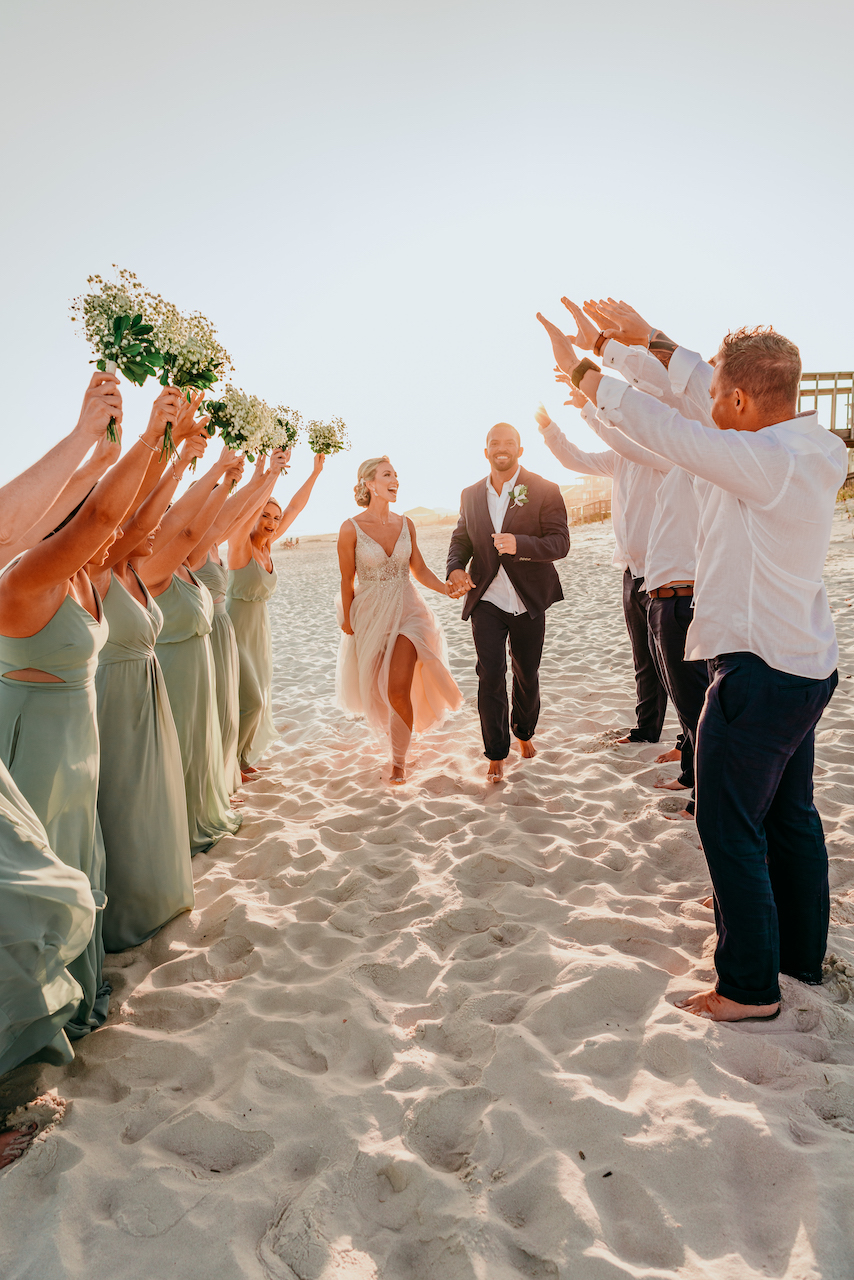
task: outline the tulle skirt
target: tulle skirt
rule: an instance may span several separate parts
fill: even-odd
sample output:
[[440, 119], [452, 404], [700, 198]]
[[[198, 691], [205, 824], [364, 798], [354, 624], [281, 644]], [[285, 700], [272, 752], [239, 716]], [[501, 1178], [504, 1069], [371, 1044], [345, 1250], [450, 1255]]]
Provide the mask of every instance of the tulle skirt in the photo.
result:
[[[389, 669], [396, 639], [400, 635], [407, 637], [416, 648], [417, 658], [411, 689], [414, 733], [421, 733], [442, 722], [450, 712], [457, 710], [464, 699], [449, 670], [446, 639], [439, 622], [408, 577], [383, 582], [358, 584], [350, 613], [353, 636], [342, 634], [336, 669], [336, 705], [349, 715], [364, 716], [382, 742], [388, 740], [392, 709], [388, 699]], [[339, 623], [344, 617], [340, 597], [336, 603]]]

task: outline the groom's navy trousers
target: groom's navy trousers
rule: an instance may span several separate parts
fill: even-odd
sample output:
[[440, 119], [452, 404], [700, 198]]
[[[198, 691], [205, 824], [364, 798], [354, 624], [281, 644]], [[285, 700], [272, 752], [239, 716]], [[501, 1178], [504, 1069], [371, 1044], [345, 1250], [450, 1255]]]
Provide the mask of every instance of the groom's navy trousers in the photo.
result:
[[814, 732], [839, 679], [835, 671], [825, 679], [812, 679], [778, 671], [750, 652], [722, 654], [709, 661], [711, 681], [698, 726], [696, 760], [696, 822], [713, 883], [718, 939], [715, 960], [720, 994], [742, 1004], [771, 1004], [780, 999], [778, 976], [781, 971], [807, 983], [821, 984], [829, 915], [828, 862], [821, 822], [813, 801]]
[[[529, 741], [534, 735], [540, 711], [539, 670], [545, 634], [545, 613], [532, 617], [527, 611], [517, 615], [506, 612], [488, 601], [479, 600], [470, 614], [477, 657], [478, 701], [486, 759], [503, 760], [510, 754], [510, 728], [520, 741]], [[509, 713], [506, 679], [508, 640], [512, 666], [512, 717]]]

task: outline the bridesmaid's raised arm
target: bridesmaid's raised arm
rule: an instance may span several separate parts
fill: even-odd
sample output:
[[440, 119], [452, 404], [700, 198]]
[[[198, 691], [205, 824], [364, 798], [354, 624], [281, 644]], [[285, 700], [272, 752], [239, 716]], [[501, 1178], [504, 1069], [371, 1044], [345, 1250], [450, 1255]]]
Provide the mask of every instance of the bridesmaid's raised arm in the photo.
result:
[[271, 545], [281, 537], [307, 504], [314, 486], [323, 469], [325, 458], [325, 454], [316, 454], [311, 475], [294, 495], [283, 512], [276, 532], [269, 541]]

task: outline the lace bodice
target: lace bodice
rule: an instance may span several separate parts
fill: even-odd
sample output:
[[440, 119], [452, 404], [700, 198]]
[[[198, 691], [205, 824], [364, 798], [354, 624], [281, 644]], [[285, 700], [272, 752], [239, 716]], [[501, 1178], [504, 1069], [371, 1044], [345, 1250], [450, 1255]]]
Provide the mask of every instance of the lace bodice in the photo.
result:
[[390, 556], [385, 551], [381, 545], [363, 530], [355, 520], [351, 520], [356, 530], [356, 571], [360, 585], [364, 586], [390, 583], [410, 579], [410, 561], [412, 549], [408, 521], [404, 518], [401, 531]]

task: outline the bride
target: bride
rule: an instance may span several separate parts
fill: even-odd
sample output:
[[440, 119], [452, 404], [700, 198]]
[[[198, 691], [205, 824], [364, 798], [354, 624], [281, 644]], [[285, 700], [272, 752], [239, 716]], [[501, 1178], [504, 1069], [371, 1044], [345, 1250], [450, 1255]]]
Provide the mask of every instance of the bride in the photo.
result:
[[336, 671], [336, 705], [347, 713], [365, 716], [379, 737], [390, 739], [392, 766], [390, 782], [397, 785], [404, 783], [406, 756], [413, 731], [424, 732], [462, 704], [462, 695], [448, 668], [447, 648], [440, 623], [413, 584], [410, 573], [423, 585], [442, 594], [456, 594], [427, 567], [418, 548], [413, 523], [388, 509], [398, 496], [398, 477], [387, 456], [366, 460], [359, 468], [354, 498], [365, 514], [344, 521], [338, 536], [338, 552], [341, 575], [339, 622], [343, 632]]

